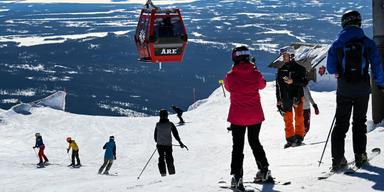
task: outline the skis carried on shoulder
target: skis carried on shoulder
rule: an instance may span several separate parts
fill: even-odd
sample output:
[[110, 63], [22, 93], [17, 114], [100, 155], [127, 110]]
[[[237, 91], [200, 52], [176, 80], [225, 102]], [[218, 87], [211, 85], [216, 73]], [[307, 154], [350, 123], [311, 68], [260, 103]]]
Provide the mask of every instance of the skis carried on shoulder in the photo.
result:
[[[355, 160], [348, 162], [346, 168], [338, 171], [334, 171], [324, 172], [322, 176], [320, 176], [316, 179], [321, 180], [327, 179], [333, 175], [338, 174], [342, 174], [351, 175], [361, 168], [362, 167], [358, 167], [355, 165]], [[382, 152], [380, 148], [373, 148], [367, 155], [368, 159], [368, 163]]]

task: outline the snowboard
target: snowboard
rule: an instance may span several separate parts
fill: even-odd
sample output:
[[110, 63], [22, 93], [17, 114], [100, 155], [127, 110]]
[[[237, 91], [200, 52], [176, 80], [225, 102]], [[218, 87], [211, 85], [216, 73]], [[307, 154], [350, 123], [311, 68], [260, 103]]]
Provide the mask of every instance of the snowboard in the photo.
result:
[[[356, 160], [354, 160], [347, 163], [347, 167], [344, 169], [336, 172], [332, 171], [328, 172], [324, 172], [323, 175], [318, 177], [318, 180], [322, 180], [327, 179], [333, 175], [336, 174], [344, 174], [349, 175], [353, 174], [358, 170], [361, 168], [354, 165], [355, 161]], [[379, 148], [374, 148], [367, 154], [368, 158], [368, 162], [375, 158], [377, 156], [381, 153], [381, 149]]]

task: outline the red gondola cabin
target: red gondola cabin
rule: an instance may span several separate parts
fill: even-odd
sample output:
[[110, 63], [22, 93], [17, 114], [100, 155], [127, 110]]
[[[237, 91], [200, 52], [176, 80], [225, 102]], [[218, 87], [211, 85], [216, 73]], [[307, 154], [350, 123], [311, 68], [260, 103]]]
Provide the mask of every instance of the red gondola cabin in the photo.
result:
[[187, 41], [187, 35], [179, 9], [160, 9], [156, 7], [151, 3], [153, 7], [149, 7], [148, 2], [145, 8], [142, 9], [141, 12], [135, 35], [135, 40], [139, 55], [139, 60], [156, 63], [161, 62], [180, 62], [182, 61]]

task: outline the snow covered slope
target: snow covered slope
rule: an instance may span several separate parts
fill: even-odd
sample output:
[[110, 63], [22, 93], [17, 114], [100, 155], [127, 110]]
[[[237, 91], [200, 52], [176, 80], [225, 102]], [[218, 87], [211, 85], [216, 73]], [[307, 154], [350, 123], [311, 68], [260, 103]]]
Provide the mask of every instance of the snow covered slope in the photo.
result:
[[[93, 4], [145, 4], [146, 0], [17, 0], [14, 2], [23, 3], [71, 3], [88, 4], [86, 3]], [[193, 0], [158, 0], [160, 1], [155, 1], [156, 5], [166, 5], [180, 3], [189, 3], [195, 1]]]
[[[163, 192], [229, 191], [218, 187], [217, 181], [230, 179], [229, 172], [231, 148], [231, 136], [226, 129], [228, 124], [226, 120], [229, 104], [229, 98], [224, 98], [220, 87], [205, 101], [196, 108], [184, 114], [187, 124], [178, 128], [182, 141], [189, 147], [189, 151], [174, 146], [174, 153], [176, 172], [175, 176], [160, 177], [157, 168], [157, 153], [153, 158], [140, 180], [136, 180], [138, 175], [155, 148], [155, 144], [153, 140], [153, 129], [159, 117], [140, 117], [134, 118], [90, 116], [72, 114], [47, 108], [35, 108], [30, 115], [3, 114], [6, 124], [0, 124], [0, 139], [1, 143], [0, 154], [0, 191], [64, 191], [138, 191]], [[273, 83], [269, 83], [267, 87], [261, 94], [266, 120], [262, 126], [261, 139], [268, 157], [273, 176], [282, 181], [292, 181], [291, 185], [260, 186], [260, 190], [269, 191], [363, 191], [384, 190], [384, 155], [375, 158], [368, 170], [361, 170], [353, 176], [341, 175], [335, 175], [327, 180], [319, 181], [315, 178], [330, 167], [330, 147], [327, 149], [322, 167], [318, 168], [318, 162], [335, 110], [335, 92], [314, 92], [313, 96], [320, 109], [320, 116], [313, 116], [311, 129], [304, 141], [307, 145], [295, 148], [283, 149], [284, 139], [283, 121], [275, 108], [275, 93]], [[97, 175], [97, 171], [103, 160], [103, 152], [102, 147], [110, 135], [115, 135], [117, 146], [117, 158], [111, 169], [111, 173], [117, 172], [119, 176], [109, 176]], [[38, 161], [33, 150], [35, 132], [41, 132], [46, 146], [46, 153], [52, 165], [42, 169], [36, 169], [34, 165]], [[72, 169], [65, 166], [70, 163], [66, 151], [67, 144], [65, 139], [68, 135], [74, 138], [80, 147], [80, 156], [83, 166], [79, 169]], [[251, 180], [257, 171], [250, 148], [245, 146], [244, 180]], [[380, 128], [368, 134], [368, 150], [374, 147], [384, 148], [382, 140], [384, 136], [384, 130]], [[346, 156], [350, 161], [353, 157], [350, 132], [346, 141]], [[177, 117], [170, 115], [170, 121], [177, 122]]]

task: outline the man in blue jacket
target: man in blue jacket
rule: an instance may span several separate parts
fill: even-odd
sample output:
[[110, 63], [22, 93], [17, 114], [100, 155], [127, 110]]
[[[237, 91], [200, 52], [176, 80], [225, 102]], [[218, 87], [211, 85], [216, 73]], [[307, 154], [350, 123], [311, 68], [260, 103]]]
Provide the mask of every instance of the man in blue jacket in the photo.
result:
[[103, 164], [100, 168], [98, 172], [98, 174], [101, 174], [104, 168], [106, 167], [106, 168], [103, 174], [109, 175], [109, 170], [111, 167], [113, 163], [113, 160], [116, 160], [116, 145], [114, 140], [114, 136], [110, 136], [109, 142], [105, 143], [105, 144], [103, 147], [103, 149], [105, 149], [104, 159], [104, 163]]
[[357, 167], [361, 167], [367, 160], [366, 148], [367, 140], [366, 114], [368, 106], [369, 96], [371, 89], [370, 83], [369, 64], [371, 64], [371, 73], [379, 89], [384, 90], [384, 77], [383, 68], [377, 47], [374, 41], [365, 36], [364, 32], [361, 28], [361, 16], [359, 12], [355, 11], [347, 11], [342, 17], [341, 21], [343, 29], [340, 33], [337, 40], [333, 43], [328, 52], [327, 65], [328, 72], [335, 75], [337, 79], [337, 95], [336, 122], [333, 130], [331, 139], [332, 145], [332, 171], [339, 171], [347, 166], [347, 161], [344, 156], [344, 147], [346, 134], [349, 128], [350, 117], [353, 110], [353, 121], [352, 125], [353, 139], [353, 148], [355, 155], [355, 163]]

